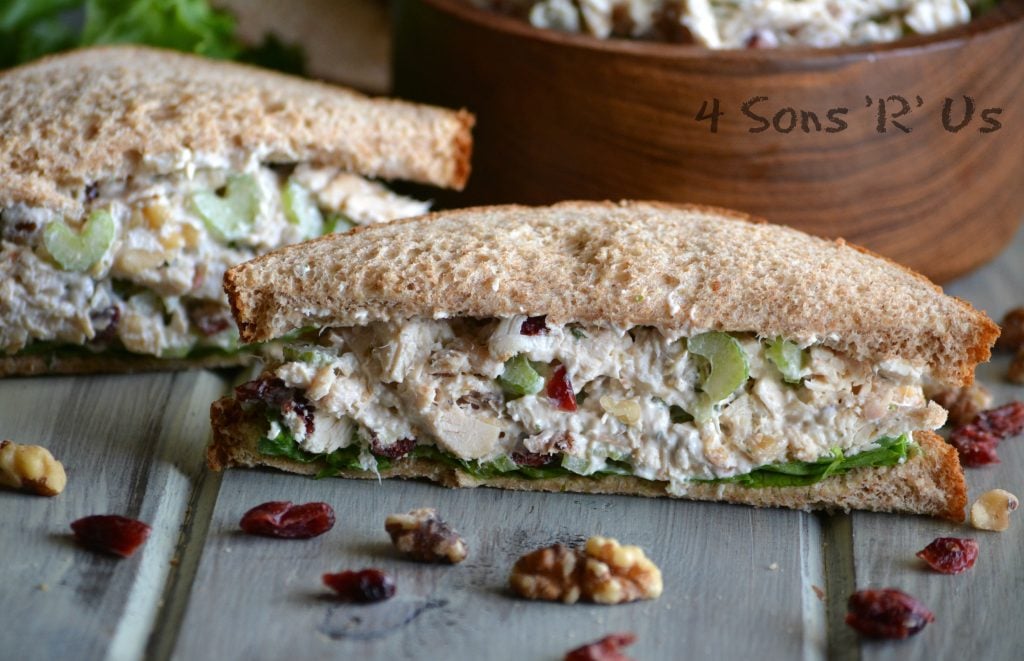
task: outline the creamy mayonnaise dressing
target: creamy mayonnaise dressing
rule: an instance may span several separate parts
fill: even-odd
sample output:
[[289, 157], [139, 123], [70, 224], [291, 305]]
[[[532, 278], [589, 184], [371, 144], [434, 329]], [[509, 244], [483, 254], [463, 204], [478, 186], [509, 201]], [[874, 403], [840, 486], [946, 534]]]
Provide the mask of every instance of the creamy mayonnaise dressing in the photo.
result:
[[[287, 220], [282, 203], [282, 187], [289, 178], [308, 190], [322, 211], [342, 213], [358, 225], [425, 213], [430, 205], [395, 194], [382, 185], [341, 170], [300, 165], [289, 171], [250, 160], [242, 169], [228, 169], [185, 152], [169, 162], [150, 163], [131, 179], [97, 183], [83, 197], [87, 211], [108, 210], [116, 224], [116, 238], [104, 255], [86, 272], [64, 270], [46, 251], [43, 232], [47, 224], [64, 220], [48, 210], [16, 205], [0, 210], [0, 353], [16, 353], [35, 341], [82, 345], [101, 336], [106, 344], [116, 339], [130, 352], [160, 356], [181, 356], [197, 345], [232, 348], [235, 341], [234, 325], [222, 290], [223, 273], [230, 267], [278, 247], [304, 240], [301, 228]], [[226, 242], [213, 235], [191, 201], [195, 192], [220, 190], [233, 175], [251, 175], [258, 191], [258, 209], [250, 231], [237, 240]]]
[[[736, 335], [749, 364], [749, 379], [706, 414], [685, 422], [677, 413], [701, 411], [707, 361], [687, 351], [686, 338], [666, 337], [656, 329], [549, 325], [539, 334], [523, 335], [524, 315], [497, 320], [421, 319], [324, 331], [316, 347], [306, 347], [300, 358], [279, 364], [272, 372], [288, 386], [301, 389], [314, 408], [314, 432], [307, 434], [303, 421], [286, 413], [284, 423], [304, 450], [321, 454], [371, 439], [384, 446], [409, 437], [467, 460], [492, 461], [519, 451], [571, 457], [564, 465], [584, 474], [602, 470], [610, 459], [631, 464], [633, 474], [649, 479], [669, 481], [677, 491], [693, 478], [723, 478], [747, 473], [761, 466], [791, 461], [816, 461], [839, 447], [848, 455], [875, 448], [877, 439], [942, 426], [946, 412], [922, 395], [922, 369], [897, 360], [875, 365], [850, 360], [819, 344], [806, 347], [799, 383], [785, 383], [780, 371], [765, 355], [766, 343], [749, 333]], [[507, 396], [497, 380], [513, 356], [526, 356], [543, 375], [562, 365], [578, 402], [576, 411], [561, 410], [545, 390], [518, 398]]]

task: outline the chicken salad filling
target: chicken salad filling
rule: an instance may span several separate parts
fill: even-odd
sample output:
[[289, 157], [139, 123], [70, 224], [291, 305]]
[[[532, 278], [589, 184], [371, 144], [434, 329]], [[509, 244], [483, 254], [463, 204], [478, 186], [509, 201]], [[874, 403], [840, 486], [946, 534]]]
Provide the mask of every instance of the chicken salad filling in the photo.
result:
[[670, 492], [683, 493], [693, 480], [726, 480], [754, 486], [810, 483], [855, 466], [902, 462], [913, 447], [908, 435], [915, 430], [940, 428], [946, 412], [922, 395], [922, 371], [898, 360], [876, 365], [851, 360], [817, 343], [801, 345], [778, 338], [760, 338], [751, 333], [707, 332], [684, 337], [645, 327], [625, 328], [550, 324], [542, 317], [519, 316], [501, 319], [421, 319], [326, 330], [282, 349], [261, 377], [235, 390], [242, 407], [265, 410], [267, 423], [259, 451], [303, 461], [321, 461], [330, 469], [376, 470], [408, 456], [436, 458], [474, 474], [512, 474], [537, 477], [568, 473], [583, 475], [624, 474], [668, 483]]
[[138, 174], [125, 180], [97, 182], [77, 192], [85, 210], [84, 220], [76, 224], [49, 210], [18, 204], [0, 209], [0, 355], [60, 351], [79, 352], [118, 351], [162, 357], [182, 357], [208, 351], [235, 352], [238, 348], [237, 333], [221, 284], [225, 269], [275, 248], [358, 225], [425, 213], [429, 204], [398, 195], [378, 183], [338, 169], [306, 165], [276, 166], [255, 162], [238, 169], [215, 164], [197, 168], [193, 162], [168, 174]]
[[536, 27], [587, 34], [601, 38], [618, 37], [694, 44], [715, 49], [767, 48], [805, 46], [819, 48], [894, 41], [910, 34], [931, 34], [965, 23], [994, 4], [995, 0], [857, 0], [846, 2], [835, 0], [471, 0], [476, 6], [512, 14], [527, 20]]

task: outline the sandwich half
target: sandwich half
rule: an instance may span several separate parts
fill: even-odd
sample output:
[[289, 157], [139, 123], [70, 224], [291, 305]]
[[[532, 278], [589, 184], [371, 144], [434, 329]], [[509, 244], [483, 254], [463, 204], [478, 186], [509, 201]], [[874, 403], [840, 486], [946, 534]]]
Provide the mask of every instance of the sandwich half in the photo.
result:
[[275, 248], [358, 225], [425, 213], [428, 204], [393, 193], [378, 180], [398, 179], [460, 189], [469, 174], [472, 117], [468, 113], [367, 97], [352, 91], [244, 66], [149, 48], [111, 47], [72, 51], [0, 74], [0, 375], [58, 372], [109, 371], [234, 364], [244, 358], [221, 285], [225, 269]]
[[509, 206], [460, 210], [374, 226], [273, 252], [227, 271], [224, 284], [244, 342], [262, 342], [288, 335], [294, 339], [269, 360], [265, 373], [212, 406], [213, 440], [207, 456], [211, 468], [263, 465], [318, 476], [429, 478], [446, 485], [667, 496], [808, 509], [863, 509], [927, 514], [962, 520], [967, 491], [955, 450], [932, 432], [944, 423], [947, 412], [922, 394], [924, 379], [958, 385], [972, 382], [975, 364], [986, 359], [999, 330], [987, 317], [906, 268], [857, 248], [718, 209], [634, 202], [608, 203], [571, 202], [543, 208]]

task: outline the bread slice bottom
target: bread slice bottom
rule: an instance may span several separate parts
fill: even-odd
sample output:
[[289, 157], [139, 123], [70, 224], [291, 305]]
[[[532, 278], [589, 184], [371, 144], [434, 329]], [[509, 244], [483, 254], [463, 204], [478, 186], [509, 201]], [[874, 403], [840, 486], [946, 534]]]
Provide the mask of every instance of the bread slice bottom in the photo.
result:
[[100, 352], [93, 355], [63, 355], [59, 352], [53, 353], [0, 357], [0, 377], [49, 375], [104, 374], [186, 370], [204, 368], [211, 369], [243, 366], [254, 361], [251, 354], [243, 352], [233, 354], [217, 353], [191, 358], [160, 358], [156, 356], [141, 354], [135, 355], [118, 353]]
[[[693, 500], [715, 501], [764, 507], [782, 507], [805, 510], [864, 510], [932, 515], [960, 522], [964, 520], [967, 501], [967, 489], [956, 451], [935, 433], [915, 431], [914, 438], [921, 450], [903, 464], [889, 467], [855, 469], [808, 486], [753, 488], [724, 483], [694, 483], [684, 497]], [[514, 490], [614, 494], [668, 498], [667, 483], [628, 476], [574, 476], [534, 479], [501, 476], [480, 479], [448, 465], [424, 458], [409, 458], [395, 462], [391, 468], [379, 472], [382, 478], [413, 478], [428, 479], [448, 487], [470, 487], [487, 486]], [[326, 466], [319, 462], [303, 463], [283, 458], [260, 455], [256, 445], [266, 429], [266, 419], [257, 411], [246, 412], [235, 399], [223, 398], [211, 406], [213, 438], [207, 454], [208, 465], [215, 471], [234, 466], [267, 466], [294, 473], [314, 475]], [[342, 469], [337, 475], [352, 478], [377, 478], [373, 473]]]

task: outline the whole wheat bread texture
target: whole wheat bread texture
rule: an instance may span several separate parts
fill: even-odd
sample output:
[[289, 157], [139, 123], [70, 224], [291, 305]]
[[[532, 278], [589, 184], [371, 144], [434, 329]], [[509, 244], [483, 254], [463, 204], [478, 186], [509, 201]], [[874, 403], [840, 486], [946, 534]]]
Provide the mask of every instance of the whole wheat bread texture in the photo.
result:
[[500, 206], [465, 209], [362, 228], [269, 253], [226, 272], [225, 287], [244, 342], [267, 341], [299, 327], [343, 326], [414, 317], [498, 317], [518, 314], [545, 315], [556, 324], [570, 321], [625, 326], [644, 325], [693, 333], [706, 330], [751, 331], [765, 337], [810, 338], [854, 358], [874, 362], [898, 358], [929, 368], [934, 378], [954, 384], [970, 384], [976, 363], [987, 360], [999, 328], [987, 317], [914, 272], [841, 240], [828, 241], [722, 209], [641, 202], [568, 202], [549, 207]]
[[[782, 507], [805, 510], [866, 510], [931, 515], [961, 522], [964, 518], [967, 499], [967, 488], [955, 449], [932, 432], [916, 432], [914, 437], [921, 450], [903, 464], [890, 467], [855, 469], [808, 486], [751, 488], [733, 484], [698, 483], [691, 485], [685, 497], [692, 500], [715, 501], [766, 507]], [[477, 478], [451, 466], [424, 458], [408, 458], [395, 462], [390, 469], [380, 471], [381, 477], [428, 479], [451, 488], [486, 486], [517, 490], [614, 494], [667, 498], [666, 483], [627, 476], [586, 477], [582, 476], [536, 479], [513, 477]], [[299, 474], [314, 475], [327, 466], [320, 461], [306, 463], [259, 454], [257, 442], [266, 433], [267, 419], [255, 409], [248, 412], [233, 398], [224, 398], [211, 405], [213, 439], [207, 451], [207, 461], [210, 468], [217, 471], [234, 466], [250, 467], [265, 466]], [[338, 476], [352, 478], [376, 478], [376, 474], [363, 471], [343, 470]]]
[[75, 217], [82, 215], [81, 189], [91, 181], [126, 178], [144, 164], [162, 173], [192, 153], [243, 163], [254, 156], [265, 162], [307, 162], [340, 167], [371, 177], [407, 180], [461, 189], [468, 177], [473, 119], [471, 114], [387, 99], [371, 99], [354, 91], [234, 63], [216, 61], [164, 50], [132, 46], [89, 48], [47, 58], [0, 73], [0, 208], [16, 203], [55, 209]]

